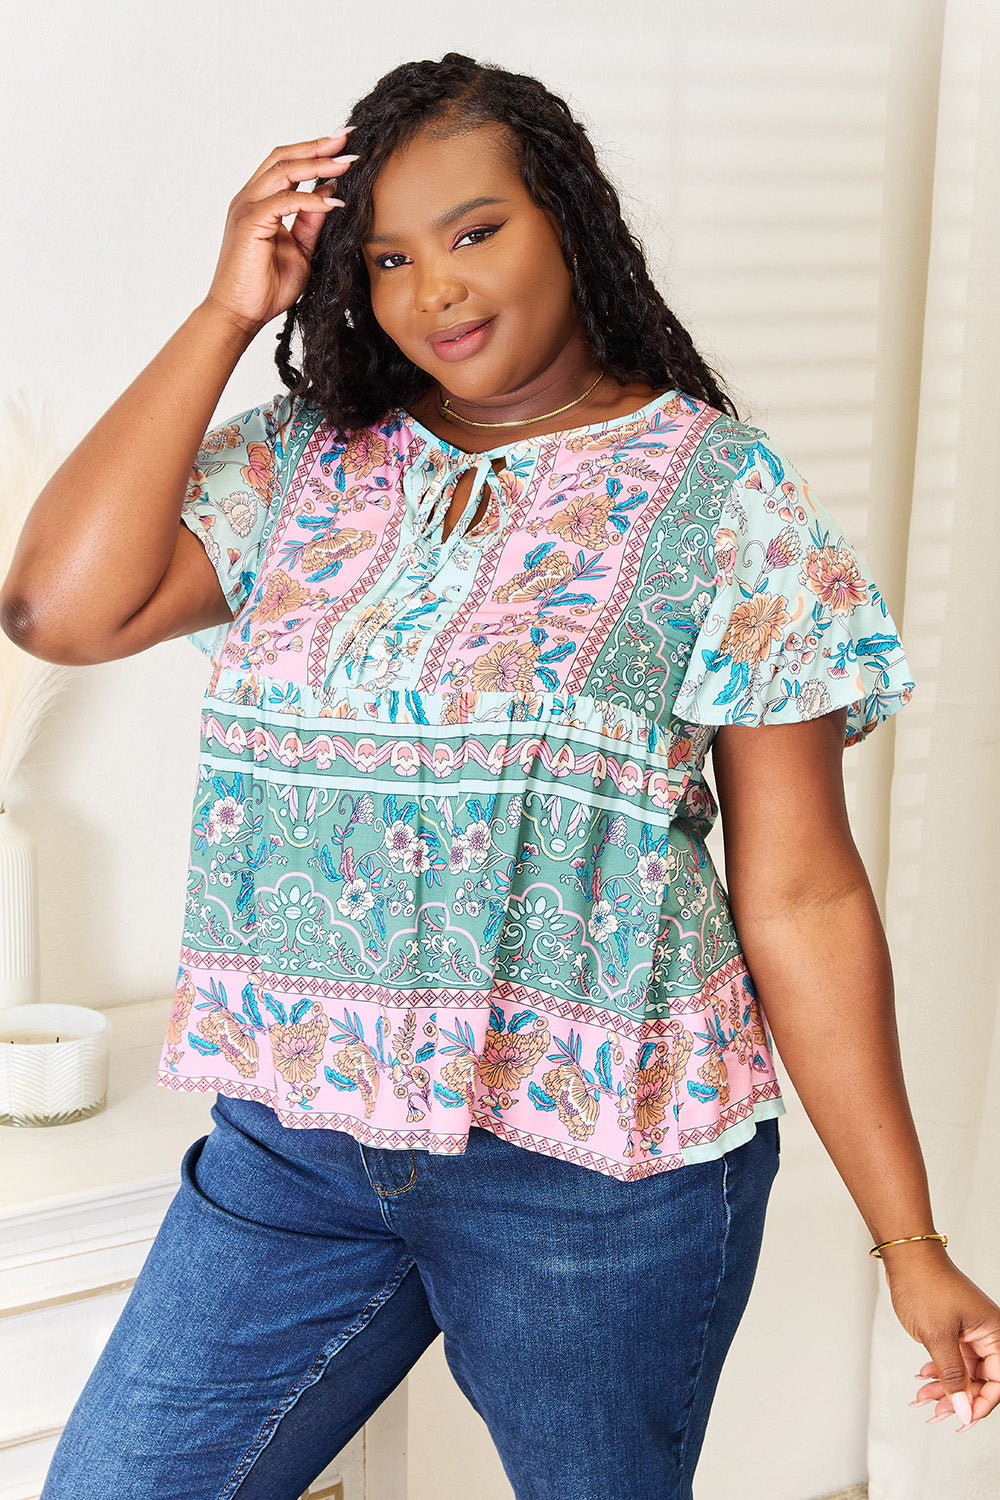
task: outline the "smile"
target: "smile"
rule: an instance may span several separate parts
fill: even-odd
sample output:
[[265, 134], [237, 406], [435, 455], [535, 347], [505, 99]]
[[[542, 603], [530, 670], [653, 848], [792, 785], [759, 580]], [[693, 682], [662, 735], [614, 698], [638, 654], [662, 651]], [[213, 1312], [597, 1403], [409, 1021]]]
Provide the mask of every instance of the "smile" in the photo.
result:
[[478, 353], [488, 340], [496, 321], [494, 317], [480, 322], [472, 322], [456, 325], [449, 329], [439, 331], [429, 336], [427, 340], [438, 357], [449, 362], [466, 358]]

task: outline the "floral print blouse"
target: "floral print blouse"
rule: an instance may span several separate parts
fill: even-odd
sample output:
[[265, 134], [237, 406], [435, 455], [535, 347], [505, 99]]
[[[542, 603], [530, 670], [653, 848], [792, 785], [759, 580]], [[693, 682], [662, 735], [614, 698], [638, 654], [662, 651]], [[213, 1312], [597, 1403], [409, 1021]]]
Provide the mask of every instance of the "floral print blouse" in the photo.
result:
[[[718, 810], [702, 773], [718, 725], [803, 721], [847, 705], [847, 743], [856, 742], [909, 699], [913, 683], [894, 625], [863, 563], [796, 470], [764, 434], [674, 390], [629, 417], [468, 454], [439, 440], [404, 410], [337, 443], [315, 410], [278, 398], [208, 433], [189, 483], [182, 519], [206, 547], [235, 619], [191, 637], [214, 661], [204, 703], [180, 968], [158, 1078], [167, 1088], [212, 1090], [268, 1104], [287, 1127], [341, 1129], [364, 1144], [461, 1154], [473, 1124], [516, 1144], [630, 1181], [724, 1154], [752, 1136], [756, 1121], [784, 1113], [767, 1027], [705, 839]], [[445, 539], [442, 525], [460, 475], [474, 473], [465, 513]]]

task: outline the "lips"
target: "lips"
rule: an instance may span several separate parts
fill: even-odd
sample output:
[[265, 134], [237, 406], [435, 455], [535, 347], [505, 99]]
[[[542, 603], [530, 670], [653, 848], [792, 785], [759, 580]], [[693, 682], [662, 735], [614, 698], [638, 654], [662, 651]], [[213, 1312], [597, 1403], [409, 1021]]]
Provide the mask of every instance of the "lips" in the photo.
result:
[[452, 343], [474, 331], [486, 326], [493, 319], [480, 319], [457, 324], [443, 330], [436, 331], [428, 336], [428, 342], [436, 346], [441, 343]]
[[468, 321], [439, 330], [428, 336], [427, 341], [437, 357], [445, 362], [452, 362], [470, 357], [478, 353], [489, 339], [496, 323], [496, 316], [489, 319]]

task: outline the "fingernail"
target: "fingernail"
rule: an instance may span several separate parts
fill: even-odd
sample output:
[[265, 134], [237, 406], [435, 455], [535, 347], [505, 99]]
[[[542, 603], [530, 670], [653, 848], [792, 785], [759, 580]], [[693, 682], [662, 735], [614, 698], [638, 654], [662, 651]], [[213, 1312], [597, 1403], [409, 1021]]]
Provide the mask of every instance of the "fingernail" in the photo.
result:
[[332, 159], [339, 163], [352, 163], [360, 158], [356, 155], [341, 155]]
[[938, 1422], [954, 1415], [953, 1411], [948, 1411], [938, 1415], [927, 1419], [927, 1423], [933, 1423]]
[[321, 200], [328, 206], [346, 206], [344, 201], [337, 198], [329, 197], [325, 197]]
[[920, 1399], [912, 1401], [908, 1404], [912, 1407], [918, 1407], [929, 1403], [935, 1399], [928, 1396]]
[[972, 1425], [972, 1414], [971, 1401], [967, 1392], [963, 1391], [957, 1391], [950, 1396], [954, 1412], [959, 1418], [963, 1425]]

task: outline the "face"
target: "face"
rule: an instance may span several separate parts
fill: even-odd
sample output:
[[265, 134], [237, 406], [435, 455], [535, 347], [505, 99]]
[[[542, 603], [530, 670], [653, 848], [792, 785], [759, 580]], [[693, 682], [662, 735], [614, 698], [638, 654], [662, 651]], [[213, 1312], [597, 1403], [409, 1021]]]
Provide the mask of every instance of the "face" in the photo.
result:
[[438, 139], [426, 130], [390, 157], [374, 184], [372, 225], [364, 249], [370, 277], [372, 309], [381, 327], [411, 361], [432, 376], [450, 394], [475, 402], [522, 392], [578, 355], [582, 337], [557, 223], [530, 196], [513, 161], [507, 128], [492, 123]]

